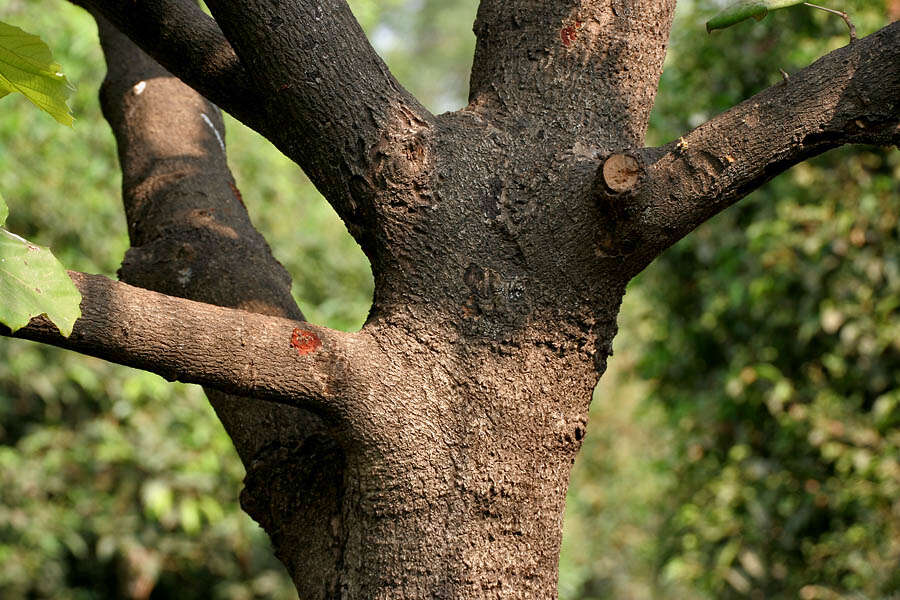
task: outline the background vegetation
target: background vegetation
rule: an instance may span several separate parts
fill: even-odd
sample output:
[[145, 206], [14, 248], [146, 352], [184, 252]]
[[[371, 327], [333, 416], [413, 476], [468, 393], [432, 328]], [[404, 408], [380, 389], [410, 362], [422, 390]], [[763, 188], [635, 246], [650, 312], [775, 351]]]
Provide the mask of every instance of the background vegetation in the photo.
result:
[[[865, 148], [838, 151], [794, 168], [669, 251], [632, 284], [623, 311], [615, 358], [596, 395], [588, 437], [573, 474], [561, 567], [560, 598], [885, 598], [900, 594], [900, 194], [900, 152]], [[199, 389], [28, 342], [0, 339], [0, 598], [23, 598], [290, 598], [294, 590], [269, 552], [266, 538], [236, 504], [244, 470]], [[0, 103], [0, 187], [11, 208], [9, 229], [51, 248], [71, 268], [113, 276], [127, 246], [112, 136], [99, 113], [95, 95], [104, 70], [91, 19], [60, 0], [0, 0], [0, 18], [43, 36], [78, 89], [71, 102], [78, 121], [69, 131], [13, 96]], [[847, 41], [846, 27], [838, 18], [797, 6], [707, 37], [702, 24], [718, 6], [709, 0], [681, 0], [649, 143], [665, 142], [761, 89]], [[364, 259], [337, 219], [295, 166], [251, 132], [231, 120], [227, 139], [231, 164], [253, 218], [296, 281], [295, 294], [310, 320], [346, 330], [361, 326], [371, 297], [371, 277]], [[399, 78], [436, 111], [456, 109], [464, 103], [476, 0], [355, 0], [352, 7]], [[889, 21], [882, 1], [850, 0], [843, 4], [863, 36]]]

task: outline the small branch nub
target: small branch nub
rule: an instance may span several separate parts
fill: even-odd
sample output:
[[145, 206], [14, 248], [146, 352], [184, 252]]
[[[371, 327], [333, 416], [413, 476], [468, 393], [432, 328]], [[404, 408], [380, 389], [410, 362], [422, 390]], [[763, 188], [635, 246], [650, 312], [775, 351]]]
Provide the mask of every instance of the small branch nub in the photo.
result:
[[602, 174], [604, 182], [607, 188], [614, 192], [619, 193], [626, 192], [634, 188], [639, 178], [640, 172], [640, 163], [635, 157], [625, 154], [613, 154], [607, 158], [602, 167]]

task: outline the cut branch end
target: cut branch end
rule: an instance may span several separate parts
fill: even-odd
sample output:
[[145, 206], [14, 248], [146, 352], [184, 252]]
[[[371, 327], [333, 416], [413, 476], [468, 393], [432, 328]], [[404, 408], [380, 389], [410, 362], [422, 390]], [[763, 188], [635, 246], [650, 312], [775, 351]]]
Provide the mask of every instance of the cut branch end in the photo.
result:
[[626, 154], [613, 154], [604, 161], [601, 171], [604, 183], [607, 188], [612, 191], [618, 193], [626, 192], [634, 188], [638, 181], [641, 172], [640, 163], [636, 157]]

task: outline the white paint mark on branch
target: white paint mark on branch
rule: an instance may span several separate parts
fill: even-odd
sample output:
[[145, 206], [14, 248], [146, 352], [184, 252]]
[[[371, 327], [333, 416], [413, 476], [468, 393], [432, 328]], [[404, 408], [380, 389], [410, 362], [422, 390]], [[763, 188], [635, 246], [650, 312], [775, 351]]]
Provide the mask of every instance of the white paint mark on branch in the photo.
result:
[[225, 145], [222, 137], [209, 117], [205, 113], [201, 113], [201, 116], [208, 126], [212, 129], [221, 148], [224, 153], [225, 151]]

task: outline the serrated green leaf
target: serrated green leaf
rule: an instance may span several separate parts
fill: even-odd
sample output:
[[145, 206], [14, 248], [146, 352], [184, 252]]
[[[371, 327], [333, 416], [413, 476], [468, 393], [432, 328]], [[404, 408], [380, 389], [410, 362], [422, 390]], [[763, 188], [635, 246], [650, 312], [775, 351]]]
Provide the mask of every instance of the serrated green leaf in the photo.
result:
[[762, 19], [769, 11], [804, 3], [804, 0], [738, 0], [725, 8], [705, 24], [708, 31], [725, 28], [752, 17], [758, 20]]
[[14, 331], [28, 324], [31, 318], [45, 313], [65, 337], [71, 334], [75, 322], [81, 315], [80, 306], [81, 296], [62, 265], [52, 254], [49, 249], [38, 246], [4, 229], [0, 229], [0, 321]]
[[72, 125], [73, 118], [66, 102], [71, 88], [59, 65], [53, 61], [50, 49], [39, 37], [29, 34], [18, 28], [0, 21], [0, 98], [12, 92], [22, 93], [30, 101], [64, 125]]
[[1, 194], [0, 197], [0, 226], [4, 225], [8, 216], [8, 208], [3, 199]]

